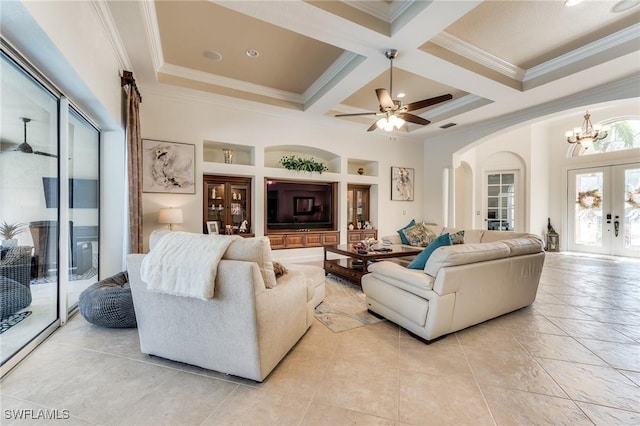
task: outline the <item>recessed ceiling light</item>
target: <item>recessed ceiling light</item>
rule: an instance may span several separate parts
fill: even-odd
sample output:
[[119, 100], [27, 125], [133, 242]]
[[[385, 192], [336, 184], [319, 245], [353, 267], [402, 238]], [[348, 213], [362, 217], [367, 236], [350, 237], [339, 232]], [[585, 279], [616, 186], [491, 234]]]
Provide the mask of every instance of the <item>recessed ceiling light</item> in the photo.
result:
[[259, 51], [253, 49], [249, 49], [245, 52], [248, 57], [252, 58], [256, 58], [260, 55]]
[[621, 0], [616, 3], [611, 9], [612, 14], [613, 13], [620, 13], [625, 12], [639, 5], [640, 5], [640, 0]]
[[574, 6], [582, 2], [584, 0], [566, 0], [564, 4], [565, 6], [569, 7]]
[[222, 59], [222, 54], [216, 51], [210, 50], [205, 50], [202, 55], [206, 58], [216, 62], [220, 62]]
[[397, 94], [396, 97], [399, 98], [403, 98], [407, 95], [405, 93], [401, 92]]

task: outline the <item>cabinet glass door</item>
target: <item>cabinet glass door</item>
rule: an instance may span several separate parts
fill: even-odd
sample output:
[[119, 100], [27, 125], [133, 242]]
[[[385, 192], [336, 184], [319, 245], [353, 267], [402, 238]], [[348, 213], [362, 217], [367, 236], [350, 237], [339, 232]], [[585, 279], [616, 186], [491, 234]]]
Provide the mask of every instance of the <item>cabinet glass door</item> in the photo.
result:
[[247, 201], [248, 189], [247, 185], [241, 184], [231, 184], [230, 187], [231, 194], [230, 207], [230, 212], [231, 224], [233, 231], [237, 233], [243, 221], [248, 220], [247, 207]]
[[224, 229], [225, 203], [225, 184], [209, 183], [206, 187], [208, 194], [208, 202], [207, 221], [219, 221], [219, 229]]

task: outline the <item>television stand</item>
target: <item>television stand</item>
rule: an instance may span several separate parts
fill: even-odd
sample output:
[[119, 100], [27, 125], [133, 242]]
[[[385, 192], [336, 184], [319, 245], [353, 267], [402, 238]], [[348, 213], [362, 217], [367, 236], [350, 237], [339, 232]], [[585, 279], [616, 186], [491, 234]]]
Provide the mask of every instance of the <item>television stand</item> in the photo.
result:
[[340, 232], [335, 230], [293, 230], [272, 231], [268, 231], [267, 236], [270, 240], [271, 249], [309, 248], [307, 247], [321, 247], [325, 245], [334, 245], [339, 243], [340, 239]]

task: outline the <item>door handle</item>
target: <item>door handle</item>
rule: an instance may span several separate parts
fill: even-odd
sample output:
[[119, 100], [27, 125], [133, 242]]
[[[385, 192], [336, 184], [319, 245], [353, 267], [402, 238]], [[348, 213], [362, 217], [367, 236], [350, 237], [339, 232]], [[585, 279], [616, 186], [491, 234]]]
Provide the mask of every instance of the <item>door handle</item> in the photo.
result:
[[614, 222], [614, 233], [616, 237], [618, 236], [619, 232], [619, 222], [620, 221], [616, 220]]

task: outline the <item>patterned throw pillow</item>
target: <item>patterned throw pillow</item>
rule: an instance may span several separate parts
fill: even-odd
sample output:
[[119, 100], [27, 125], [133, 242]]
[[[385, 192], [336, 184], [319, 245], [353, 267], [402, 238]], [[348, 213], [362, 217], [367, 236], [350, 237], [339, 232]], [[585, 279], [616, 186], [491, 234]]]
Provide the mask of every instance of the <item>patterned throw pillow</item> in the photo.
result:
[[459, 244], [463, 244], [464, 242], [464, 230], [462, 230], [455, 233], [451, 234], [450, 235], [451, 243], [454, 245]]
[[288, 273], [288, 269], [283, 265], [279, 262], [273, 261], [274, 272], [276, 276], [276, 278], [278, 278]]
[[396, 231], [400, 237], [401, 241], [401, 243], [406, 245], [409, 244], [409, 243], [405, 234], [404, 233], [405, 230], [411, 227], [415, 226], [416, 222], [415, 223], [415, 219], [412, 219], [409, 224], [408, 224], [404, 227]]
[[421, 222], [412, 227], [405, 229], [404, 233], [410, 245], [415, 246], [426, 247], [437, 237], [435, 233], [430, 230], [424, 222]]

